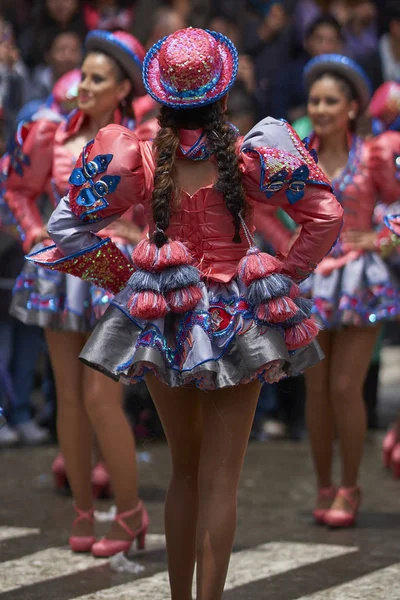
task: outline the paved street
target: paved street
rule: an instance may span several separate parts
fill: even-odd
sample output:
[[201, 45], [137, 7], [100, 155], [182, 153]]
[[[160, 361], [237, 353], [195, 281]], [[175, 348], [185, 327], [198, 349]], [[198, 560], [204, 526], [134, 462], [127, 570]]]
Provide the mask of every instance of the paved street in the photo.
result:
[[[362, 475], [364, 501], [358, 527], [344, 531], [332, 531], [313, 525], [310, 515], [314, 497], [313, 476], [307, 444], [283, 442], [254, 443], [250, 445], [239, 496], [239, 525], [224, 598], [230, 600], [400, 600], [400, 481], [395, 482], [380, 464], [380, 444], [383, 432], [369, 435]], [[141, 495], [147, 505], [151, 520], [151, 533], [147, 550], [141, 554], [134, 554], [122, 566], [126, 572], [118, 572], [119, 564], [70, 553], [66, 546], [72, 516], [71, 499], [53, 493], [49, 471], [56, 449], [52, 447], [1, 451], [0, 457], [1, 493], [0, 516], [0, 600], [168, 600], [165, 543], [163, 535], [162, 508], [169, 472], [168, 454], [165, 444], [142, 446], [139, 464]], [[390, 353], [385, 357], [386, 384], [382, 391], [384, 419], [394, 412], [397, 397], [398, 381], [397, 356]], [[111, 503], [102, 501], [98, 505], [101, 520], [98, 524], [98, 534], [104, 532], [108, 524], [104, 522]]]

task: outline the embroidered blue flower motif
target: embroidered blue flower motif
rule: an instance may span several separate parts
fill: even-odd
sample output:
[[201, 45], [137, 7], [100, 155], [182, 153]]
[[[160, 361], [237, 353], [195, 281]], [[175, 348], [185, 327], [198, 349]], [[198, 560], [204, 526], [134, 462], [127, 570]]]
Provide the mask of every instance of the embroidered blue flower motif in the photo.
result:
[[70, 176], [69, 181], [72, 185], [80, 186], [89, 181], [97, 174], [105, 172], [113, 157], [113, 154], [106, 154], [102, 155], [95, 156], [88, 164], [83, 158], [83, 164], [82, 168], [75, 168], [72, 172]]
[[270, 177], [269, 182], [266, 186], [264, 190], [267, 198], [271, 198], [274, 194], [280, 191], [285, 183], [285, 180], [288, 175], [288, 171], [286, 169], [282, 169]]
[[14, 137], [9, 140], [7, 147], [7, 154], [9, 155], [10, 163], [10, 167], [16, 172], [18, 176], [22, 177], [24, 173], [24, 166], [30, 166], [30, 160], [28, 156], [22, 152], [22, 144]]
[[302, 140], [302, 142], [308, 152], [309, 150], [310, 143], [310, 139], [308, 136], [306, 137]]
[[294, 203], [301, 199], [304, 195], [306, 185], [309, 175], [309, 169], [306, 165], [302, 165], [293, 171], [292, 176], [286, 191], [286, 195], [290, 204]]
[[104, 176], [102, 179], [93, 184], [91, 188], [84, 188], [80, 193], [76, 201], [78, 205], [86, 207], [92, 207], [96, 202], [101, 201], [101, 207], [99, 203], [98, 209], [108, 206], [108, 204], [105, 200], [106, 195], [115, 191], [120, 180], [120, 176]]
[[106, 154], [98, 155], [88, 162], [86, 162], [84, 150], [83, 155], [83, 164], [81, 168], [75, 168], [72, 172], [68, 182], [80, 188], [85, 184], [89, 183], [90, 185], [82, 188], [76, 200], [77, 204], [84, 207], [93, 209], [87, 211], [81, 216], [82, 218], [91, 213], [96, 212], [108, 206], [106, 199], [107, 195], [115, 191], [120, 181], [120, 176], [111, 176], [107, 175], [95, 182], [92, 178], [97, 175], [106, 171], [113, 157], [113, 154]]

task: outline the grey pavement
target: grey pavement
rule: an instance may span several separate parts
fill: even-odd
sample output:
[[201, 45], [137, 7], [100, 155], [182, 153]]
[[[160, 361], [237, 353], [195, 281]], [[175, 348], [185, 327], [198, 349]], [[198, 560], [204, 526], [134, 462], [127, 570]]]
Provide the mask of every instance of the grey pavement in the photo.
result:
[[[363, 503], [357, 528], [337, 531], [314, 525], [310, 514], [314, 499], [314, 480], [307, 442], [271, 442], [250, 444], [240, 487], [238, 529], [224, 599], [234, 600], [400, 600], [400, 480], [394, 481], [380, 464], [380, 448], [383, 432], [369, 434], [362, 470]], [[170, 470], [168, 452], [164, 442], [138, 448], [143, 460], [139, 460], [140, 493], [147, 506], [151, 520], [151, 533], [147, 551], [133, 554], [121, 565], [125, 572], [117, 572], [121, 561], [106, 561], [70, 553], [66, 545], [73, 516], [70, 498], [58, 495], [53, 491], [49, 468], [57, 449], [50, 447], [33, 449], [21, 448], [0, 452], [0, 600], [168, 600], [165, 542], [163, 535], [163, 503]], [[396, 414], [399, 383], [399, 350], [388, 349], [384, 354], [384, 384], [381, 389], [383, 419], [390, 419]], [[112, 502], [99, 501], [100, 519], [109, 518], [107, 512]], [[98, 522], [98, 534], [105, 532], [108, 523]], [[136, 573], [126, 573], [127, 564]]]

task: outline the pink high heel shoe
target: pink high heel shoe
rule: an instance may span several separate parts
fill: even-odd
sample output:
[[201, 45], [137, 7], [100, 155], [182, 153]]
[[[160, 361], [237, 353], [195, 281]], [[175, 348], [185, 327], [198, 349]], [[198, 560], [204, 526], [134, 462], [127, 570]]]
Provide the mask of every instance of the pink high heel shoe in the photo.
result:
[[[127, 532], [130, 538], [129, 540], [108, 539], [104, 538], [95, 543], [91, 548], [92, 554], [96, 557], [100, 557], [107, 558], [112, 556], [121, 552], [127, 553], [136, 538], [137, 548], [140, 550], [144, 549], [145, 545], [145, 536], [146, 536], [149, 524], [149, 518], [146, 510], [142, 502], [140, 501], [135, 509], [119, 514], [115, 517], [115, 521]], [[142, 518], [140, 528], [133, 532], [126, 524], [125, 519], [134, 515], [142, 510]]]
[[[332, 486], [324, 488], [319, 488], [317, 498], [317, 504], [323, 501], [325, 501], [331, 505], [336, 495], [337, 491], [336, 486]], [[317, 508], [313, 510], [313, 516], [317, 524], [326, 524], [324, 519], [326, 514], [330, 507], [328, 508]]]
[[[96, 541], [96, 538], [93, 536], [71, 536], [69, 539], [69, 546], [73, 552], [90, 552], [92, 548]], [[94, 522], [94, 509], [92, 508], [87, 511], [80, 510], [75, 504], [74, 509], [77, 515], [73, 523], [73, 527], [82, 520], [86, 520], [93, 524]]]
[[91, 479], [93, 495], [95, 499], [102, 498], [108, 498], [112, 497], [112, 492], [111, 485], [110, 476], [103, 462], [98, 462], [93, 469], [91, 475]]
[[[348, 512], [347, 510], [330, 508], [326, 513], [324, 519], [325, 524], [333, 528], [342, 528], [351, 527], [355, 525], [361, 501], [361, 494], [359, 486], [348, 488], [340, 487], [336, 495], [343, 497], [350, 506], [352, 511]], [[357, 493], [357, 498], [354, 497], [354, 493]]]
[[382, 445], [382, 459], [384, 467], [388, 469], [391, 465], [392, 454], [395, 447], [399, 440], [398, 432], [396, 428], [391, 428], [387, 433], [384, 438]]

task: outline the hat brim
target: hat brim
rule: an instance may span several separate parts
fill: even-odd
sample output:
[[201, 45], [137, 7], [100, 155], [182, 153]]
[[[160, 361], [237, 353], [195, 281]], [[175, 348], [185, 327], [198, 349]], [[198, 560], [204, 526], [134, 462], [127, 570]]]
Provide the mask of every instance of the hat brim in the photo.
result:
[[142, 62], [134, 52], [109, 32], [103, 31], [92, 31], [86, 36], [85, 44], [86, 52], [95, 51], [101, 52], [114, 59], [117, 63], [127, 74], [132, 83], [135, 96], [142, 96], [146, 94], [146, 90], [143, 83], [142, 74]]
[[326, 73], [332, 72], [338, 74], [351, 83], [355, 91], [360, 108], [360, 113], [364, 113], [368, 107], [371, 95], [371, 84], [366, 74], [363, 70], [356, 62], [349, 58], [341, 55], [331, 54], [325, 54], [311, 59], [304, 69], [304, 79], [308, 89], [309, 89], [318, 77]]
[[210, 90], [198, 96], [183, 97], [174, 94], [166, 90], [161, 83], [161, 76], [159, 64], [159, 54], [162, 46], [168, 36], [163, 38], [150, 49], [145, 58], [143, 68], [143, 79], [145, 87], [150, 96], [158, 102], [162, 104], [176, 109], [193, 108], [209, 104], [215, 102], [224, 96], [232, 86], [237, 76], [238, 64], [238, 56], [237, 51], [233, 43], [225, 36], [217, 32], [206, 30], [218, 42], [218, 50], [220, 54], [222, 67], [221, 74], [215, 86]]

